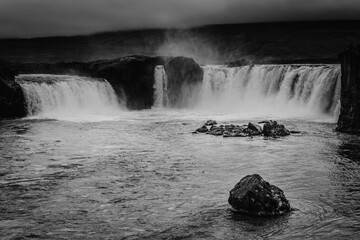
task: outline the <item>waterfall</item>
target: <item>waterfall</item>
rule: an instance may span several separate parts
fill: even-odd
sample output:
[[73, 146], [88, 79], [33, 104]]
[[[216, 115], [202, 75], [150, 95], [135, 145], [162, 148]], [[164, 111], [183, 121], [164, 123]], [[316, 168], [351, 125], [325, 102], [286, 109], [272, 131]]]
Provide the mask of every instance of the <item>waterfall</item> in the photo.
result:
[[[218, 65], [212, 66], [208, 65], [203, 67], [204, 75], [198, 100], [192, 107], [201, 110], [209, 110], [219, 112], [241, 113], [250, 117], [262, 116], [277, 117], [305, 117], [328, 116], [336, 118], [339, 110], [340, 92], [340, 65], [259, 65], [230, 68]], [[155, 102], [158, 104], [164, 102], [159, 100], [166, 98], [166, 92], [162, 86], [167, 84], [158, 84], [157, 81], [166, 81], [165, 71], [161, 67], [157, 67], [155, 77], [155, 92], [161, 92], [161, 96], [155, 95]]]
[[166, 95], [167, 89], [167, 78], [165, 72], [165, 70], [163, 66], [156, 66], [155, 70], [155, 74], [154, 79], [155, 79], [154, 88], [154, 107], [159, 108], [160, 108], [167, 105], [167, 93]]
[[61, 75], [32, 74], [30, 75], [21, 75], [17, 76], [16, 80], [21, 86], [24, 93], [27, 106], [28, 115], [32, 117], [62, 119], [69, 117], [82, 117], [86, 118], [90, 116], [102, 116], [111, 115], [118, 112], [122, 108], [114, 91], [110, 84], [106, 80], [75, 76]]

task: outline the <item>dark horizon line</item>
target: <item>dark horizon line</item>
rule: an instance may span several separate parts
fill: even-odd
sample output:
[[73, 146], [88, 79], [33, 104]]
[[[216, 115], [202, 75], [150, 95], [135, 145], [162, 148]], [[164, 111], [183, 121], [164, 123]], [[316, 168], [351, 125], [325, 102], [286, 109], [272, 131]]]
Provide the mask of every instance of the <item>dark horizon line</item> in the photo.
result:
[[109, 31], [103, 31], [86, 34], [72, 35], [45, 36], [40, 37], [14, 38], [0, 38], [0, 41], [15, 40], [21, 41], [24, 40], [37, 40], [52, 39], [67, 38], [65, 39], [72, 38], [82, 38], [91, 37], [116, 33], [144, 32], [149, 31], [166, 31], [189, 30], [204, 29], [208, 28], [226, 26], [228, 27], [233, 26], [240, 26], [263, 25], [272, 25], [272, 24], [276, 25], [297, 24], [308, 24], [312, 23], [321, 24], [332, 22], [335, 23], [360, 23], [360, 20], [356, 19], [351, 20], [345, 19], [340, 19], [336, 20], [304, 20], [284, 21], [262, 22], [255, 22], [233, 23], [209, 24], [189, 27], [185, 27], [153, 28], [139, 28]]

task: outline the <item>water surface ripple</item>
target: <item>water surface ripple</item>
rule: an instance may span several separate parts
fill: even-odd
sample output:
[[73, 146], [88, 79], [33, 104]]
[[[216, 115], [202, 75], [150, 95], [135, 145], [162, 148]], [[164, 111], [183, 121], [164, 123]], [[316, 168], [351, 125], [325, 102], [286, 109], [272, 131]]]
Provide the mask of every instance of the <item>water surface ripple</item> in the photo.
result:
[[[335, 124], [300, 120], [281, 120], [285, 125], [302, 133], [279, 139], [267, 139], [262, 137], [246, 138], [225, 138], [199, 134], [191, 134], [208, 116], [199, 117], [181, 112], [150, 110], [152, 111], [129, 112], [113, 121], [83, 122], [27, 119], [0, 121], [0, 239], [216, 239], [356, 239], [360, 233], [360, 138], [333, 132]], [[227, 202], [229, 191], [244, 175], [258, 173], [268, 181], [282, 188], [293, 206], [299, 210], [278, 218], [255, 218], [250, 216], [233, 214]], [[214, 116], [223, 123], [245, 123], [249, 121]]]

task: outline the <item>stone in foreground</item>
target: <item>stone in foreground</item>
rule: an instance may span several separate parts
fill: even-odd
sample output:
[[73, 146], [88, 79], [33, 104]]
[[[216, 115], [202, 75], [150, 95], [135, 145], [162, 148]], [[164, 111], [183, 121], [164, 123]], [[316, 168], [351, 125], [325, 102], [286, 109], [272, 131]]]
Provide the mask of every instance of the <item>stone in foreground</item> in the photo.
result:
[[237, 211], [260, 216], [275, 216], [284, 214], [291, 211], [291, 207], [282, 190], [275, 186], [270, 184], [257, 174], [248, 175], [241, 179], [230, 192], [230, 196], [228, 200], [229, 204]]

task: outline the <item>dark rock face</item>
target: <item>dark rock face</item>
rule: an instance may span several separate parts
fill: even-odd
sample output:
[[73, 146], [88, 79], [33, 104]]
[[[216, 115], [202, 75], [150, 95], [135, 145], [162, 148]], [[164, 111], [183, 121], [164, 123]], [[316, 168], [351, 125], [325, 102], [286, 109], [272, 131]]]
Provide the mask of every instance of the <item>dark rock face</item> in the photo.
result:
[[163, 59], [160, 57], [133, 56], [112, 60], [102, 60], [90, 63], [89, 71], [93, 77], [105, 78], [111, 84], [118, 96], [124, 98], [124, 92], [126, 96], [126, 104], [129, 109], [144, 109], [152, 107], [154, 100], [154, 76], [155, 66], [163, 64]]
[[337, 125], [336, 131], [343, 132], [360, 134], [360, 51], [359, 46], [349, 46], [349, 48], [339, 55], [339, 57], [341, 64], [341, 109], [340, 114]]
[[190, 96], [197, 96], [200, 89], [200, 84], [203, 78], [203, 71], [199, 64], [196, 63], [193, 59], [184, 57], [175, 57], [166, 62], [164, 66], [166, 72], [168, 84], [167, 87], [168, 105], [171, 107], [185, 107], [189, 105], [191, 101]]
[[228, 201], [231, 206], [236, 210], [242, 212], [260, 216], [274, 216], [283, 214], [291, 211], [291, 207], [282, 190], [275, 186], [270, 184], [266, 181], [258, 174], [255, 174], [246, 176], [240, 180], [230, 192], [230, 195]]
[[6, 62], [0, 61], [0, 118], [7, 118], [22, 117], [26, 116], [26, 111], [24, 95], [20, 86], [15, 80], [15, 73], [11, 70]]
[[285, 126], [281, 124], [279, 124], [275, 121], [271, 121], [270, 119], [270, 121], [265, 123], [263, 127], [263, 132], [264, 136], [270, 136], [275, 137], [282, 136], [286, 136], [291, 134], [289, 130], [285, 128]]

